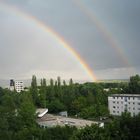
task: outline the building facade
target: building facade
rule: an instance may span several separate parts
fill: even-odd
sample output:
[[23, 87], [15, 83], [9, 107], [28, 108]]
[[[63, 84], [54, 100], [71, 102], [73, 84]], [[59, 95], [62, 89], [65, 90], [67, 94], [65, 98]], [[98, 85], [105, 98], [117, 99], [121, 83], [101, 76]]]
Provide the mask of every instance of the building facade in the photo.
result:
[[19, 93], [24, 90], [24, 86], [23, 81], [15, 81], [15, 90]]
[[15, 90], [19, 93], [24, 90], [24, 85], [23, 81], [14, 81], [12, 78], [10, 81], [10, 90], [13, 91]]
[[130, 112], [131, 116], [134, 116], [139, 114], [140, 112], [140, 95], [136, 94], [114, 94], [108, 97], [108, 107], [111, 115], [113, 115], [120, 116], [123, 112], [128, 111], [126, 112]]

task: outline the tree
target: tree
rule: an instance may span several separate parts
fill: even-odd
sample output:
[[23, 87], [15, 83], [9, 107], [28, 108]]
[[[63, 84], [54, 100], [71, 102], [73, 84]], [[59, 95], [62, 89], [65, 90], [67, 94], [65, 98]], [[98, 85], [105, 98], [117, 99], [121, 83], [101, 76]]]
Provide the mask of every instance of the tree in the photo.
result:
[[50, 79], [50, 86], [53, 87], [54, 85], [54, 80], [52, 79]]
[[61, 85], [61, 79], [58, 75], [57, 79], [58, 87], [62, 86]]
[[41, 84], [39, 94], [39, 98], [38, 96], [39, 100], [39, 107], [45, 108], [46, 106], [46, 87], [47, 87], [46, 83], [46, 79], [42, 78], [44, 79], [41, 79]]
[[140, 94], [140, 76], [138, 75], [134, 75], [136, 76], [132, 76], [130, 77], [129, 88], [129, 93], [134, 94]]
[[79, 97], [72, 102], [73, 113], [75, 114], [79, 113], [82, 109], [83, 107], [84, 109], [87, 105], [86, 98], [85, 98], [81, 96], [82, 97]]
[[65, 107], [63, 103], [61, 103], [58, 99], [54, 99], [56, 100], [51, 101], [49, 105], [48, 106], [49, 112], [54, 113], [59, 113], [60, 111], [64, 111], [65, 109]]
[[95, 105], [93, 106], [87, 107], [82, 109], [80, 113], [80, 117], [85, 119], [92, 118], [96, 117], [97, 115], [95, 114], [97, 114], [96, 110], [96, 106]]
[[95, 124], [91, 126], [86, 126], [85, 128], [81, 129], [80, 129], [77, 131], [75, 133], [70, 140], [106, 140], [106, 139], [103, 135], [104, 129], [103, 128], [99, 128], [97, 124], [96, 126]]
[[63, 80], [63, 85], [66, 86], [66, 82], [67, 81]]
[[20, 107], [17, 112], [19, 119], [22, 123], [21, 127], [23, 128], [24, 127], [28, 128], [29, 127], [33, 127], [35, 125], [35, 121], [36, 117], [35, 110], [36, 110], [34, 105], [32, 101], [28, 95], [24, 95], [23, 99], [24, 97], [24, 99], [20, 106]]
[[35, 105], [38, 105], [38, 93], [37, 80], [35, 75], [33, 75], [32, 78], [31, 85], [31, 89], [30, 90], [33, 100], [33, 101]]
[[43, 132], [42, 140], [47, 140], [45, 139], [50, 140], [69, 140], [70, 138], [77, 129], [74, 127], [64, 126], [66, 127], [55, 126], [57, 127], [51, 128], [46, 128]]
[[70, 87], [72, 84], [73, 86], [73, 82], [72, 77], [69, 82]]
[[93, 105], [95, 102], [95, 97], [90, 91], [87, 95], [87, 101], [88, 105]]
[[54, 80], [52, 79], [50, 79], [50, 86], [47, 87], [46, 91], [46, 95], [48, 102], [50, 102], [55, 99], [55, 93], [54, 84]]

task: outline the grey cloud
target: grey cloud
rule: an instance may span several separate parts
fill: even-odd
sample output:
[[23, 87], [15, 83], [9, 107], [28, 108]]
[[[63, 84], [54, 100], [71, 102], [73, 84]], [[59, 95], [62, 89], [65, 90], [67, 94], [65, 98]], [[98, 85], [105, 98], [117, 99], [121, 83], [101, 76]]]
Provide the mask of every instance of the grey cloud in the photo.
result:
[[[70, 44], [82, 57], [90, 66], [94, 70], [96, 70], [97, 77], [103, 77], [104, 79], [104, 74], [108, 75], [108, 77], [120, 78], [126, 72], [125, 77], [130, 74], [129, 69], [120, 56], [116, 49], [112, 48], [108, 42], [93, 22], [75, 5], [73, 1], [58, 0], [60, 1], [52, 0], [5, 0], [4, 2], [18, 7], [22, 11], [24, 11], [34, 16], [52, 28]], [[31, 27], [32, 25], [29, 23], [27, 24], [19, 18], [14, 18], [10, 15], [5, 15], [5, 13], [0, 13], [0, 64], [2, 65], [2, 69], [0, 71], [1, 75], [5, 75], [16, 69], [17, 73], [24, 72], [22, 73], [27, 73], [30, 71], [38, 70], [58, 71], [62, 71], [65, 73], [72, 71], [74, 66], [78, 68], [77, 69], [81, 70], [80, 66], [62, 49], [60, 49], [53, 47], [49, 47], [57, 44], [48, 42], [49, 40], [46, 39], [48, 36], [35, 28]], [[97, 17], [97, 18], [107, 31], [111, 32], [113, 39], [118, 42], [119, 46], [123, 51], [128, 60], [131, 64], [132, 67], [140, 67], [140, 54], [139, 56], [140, 48], [139, 46], [140, 42], [140, 15], [139, 17], [140, 9], [140, 1], [138, 0], [133, 1], [129, 0], [116, 0], [118, 1], [112, 0], [101, 1], [97, 0], [89, 0], [83, 1], [86, 7], [90, 9]], [[112, 72], [116, 70], [120, 71], [117, 74]]]

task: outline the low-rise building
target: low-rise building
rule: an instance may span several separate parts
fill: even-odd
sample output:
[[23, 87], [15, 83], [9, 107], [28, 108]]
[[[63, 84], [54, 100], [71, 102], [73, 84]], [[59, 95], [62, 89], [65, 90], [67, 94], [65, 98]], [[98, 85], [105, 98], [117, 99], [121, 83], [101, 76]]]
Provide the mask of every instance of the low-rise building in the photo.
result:
[[78, 128], [82, 128], [87, 126], [91, 126], [92, 124], [96, 124], [100, 126], [100, 127], [104, 127], [104, 123], [102, 122], [97, 122], [88, 120], [80, 119], [66, 117], [53, 115], [51, 114], [46, 113], [43, 117], [37, 119], [37, 122], [40, 127], [45, 127], [43, 128], [47, 127], [51, 127], [62, 126], [74, 126]]
[[128, 111], [126, 112], [130, 112], [131, 116], [134, 116], [139, 114], [140, 112], [140, 94], [114, 94], [108, 97], [108, 107], [111, 115], [113, 115], [120, 116], [123, 112]]

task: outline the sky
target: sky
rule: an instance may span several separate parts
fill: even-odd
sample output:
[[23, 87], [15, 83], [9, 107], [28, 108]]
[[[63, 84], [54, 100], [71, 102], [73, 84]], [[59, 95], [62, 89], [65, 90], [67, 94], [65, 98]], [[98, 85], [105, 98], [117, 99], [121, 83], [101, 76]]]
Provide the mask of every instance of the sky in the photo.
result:
[[8, 79], [12, 78], [17, 79], [29, 79], [34, 73], [37, 77], [54, 78], [60, 76], [64, 79], [72, 78], [75, 80], [88, 81], [92, 80], [90, 76], [77, 59], [68, 49], [64, 48], [62, 44], [58, 42], [56, 38], [51, 36], [50, 33], [45, 31], [31, 20], [29, 18], [25, 18], [14, 11], [19, 11], [29, 16], [32, 16], [37, 20], [41, 22], [46, 26], [50, 28], [59, 35], [59, 37], [64, 39], [67, 44], [76, 51], [87, 64], [96, 77], [96, 79], [123, 79], [128, 78], [132, 75], [136, 74], [140, 74], [140, 26], [140, 0], [131, 1], [133, 0], [68, 0], [70, 1], [62, 0], [0, 0], [0, 79]]

